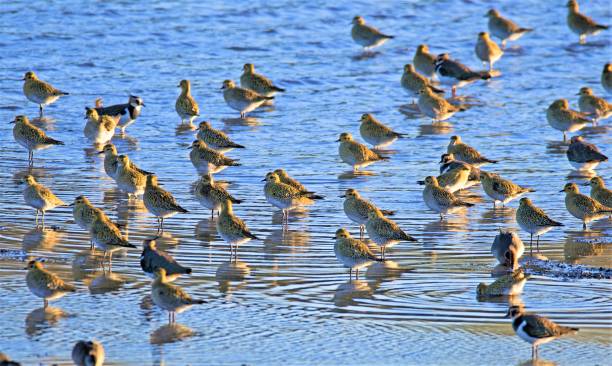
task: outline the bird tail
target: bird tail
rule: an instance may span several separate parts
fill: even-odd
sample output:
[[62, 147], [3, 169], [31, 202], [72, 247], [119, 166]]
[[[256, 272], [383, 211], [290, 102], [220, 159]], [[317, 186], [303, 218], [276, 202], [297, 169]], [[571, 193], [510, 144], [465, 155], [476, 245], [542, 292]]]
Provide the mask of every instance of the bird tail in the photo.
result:
[[457, 204], [459, 206], [467, 207], [471, 207], [475, 205], [474, 204], [467, 202], [462, 201], [458, 201]]
[[389, 210], [380, 210], [383, 215], [388, 216], [393, 216], [395, 213], [395, 211]]
[[415, 242], [419, 241], [418, 240], [411, 236], [403, 232], [401, 234], [401, 239], [408, 241]]
[[597, 24], [595, 27], [597, 28], [595, 29], [606, 30], [610, 27], [606, 25], [601, 25]]
[[408, 134], [404, 133], [395, 133], [395, 135], [399, 138], [408, 138]]
[[389, 156], [379, 155], [378, 156], [378, 160], [389, 160], [390, 158]]
[[242, 200], [237, 199], [233, 198], [230, 198], [231, 202], [235, 204], [240, 204], [244, 201]]
[[484, 158], [484, 160], [485, 162], [494, 164], [499, 163], [497, 162], [499, 161], [495, 160]]
[[273, 86], [272, 85], [272, 90], [278, 92], [285, 92], [285, 89], [279, 87]]
[[200, 299], [192, 299], [191, 304], [203, 304], [208, 303], [204, 300]]
[[267, 96], [262, 97], [266, 100], [272, 100], [276, 97], [273, 96], [269, 96], [269, 97]]
[[188, 267], [185, 267], [184, 269], [184, 273], [187, 274], [191, 274], [192, 272], [192, 268]]
[[181, 213], [188, 213], [189, 211], [182, 207], [178, 205], [177, 206], [177, 210]]
[[531, 28], [519, 28], [518, 32], [521, 33], [526, 33], [531, 32], [535, 29]]
[[69, 93], [68, 92], [58, 91], [58, 95], [69, 95]]
[[245, 148], [244, 146], [239, 144], [233, 143], [232, 144], [231, 142], [230, 147], [235, 148]]
[[323, 199], [324, 199], [324, 196], [318, 195], [311, 193], [310, 192], [307, 196], [307, 198], [314, 200]]
[[564, 226], [564, 224], [553, 220], [549, 220], [551, 221], [550, 226]]
[[430, 85], [429, 88], [432, 91], [438, 94], [443, 94], [446, 92], [442, 89], [440, 89]]
[[389, 35], [383, 35], [383, 37], [390, 39], [396, 38], [394, 37], [396, 36]]
[[560, 330], [563, 335], [568, 334], [574, 334], [578, 332], [579, 330], [579, 328], [569, 327], [564, 327], [562, 326]]
[[240, 165], [242, 164], [237, 161], [232, 161], [228, 163], [228, 166], [242, 166]]
[[251, 239], [255, 240], [259, 240], [259, 238], [250, 232], [246, 230], [244, 230], [243, 233], [245, 236]]
[[527, 188], [523, 187], [523, 192], [527, 193], [528, 192], [536, 192], [536, 190], [532, 188]]
[[46, 142], [46, 143], [54, 145], [64, 145], [64, 142], [47, 137]]

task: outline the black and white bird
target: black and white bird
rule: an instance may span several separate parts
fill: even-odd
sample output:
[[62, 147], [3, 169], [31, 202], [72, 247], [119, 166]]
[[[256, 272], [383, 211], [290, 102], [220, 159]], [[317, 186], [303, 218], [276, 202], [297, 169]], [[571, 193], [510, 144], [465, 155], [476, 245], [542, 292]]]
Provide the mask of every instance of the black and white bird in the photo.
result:
[[130, 94], [128, 102], [129, 103], [113, 105], [106, 107], [100, 106], [95, 108], [99, 115], [121, 116], [117, 126], [123, 135], [127, 127], [136, 121], [141, 112], [141, 108], [145, 105], [142, 98]]
[[148, 276], [155, 279], [155, 271], [159, 268], [165, 268], [168, 282], [172, 282], [182, 274], [192, 274], [192, 269], [181, 265], [170, 255], [158, 249], [154, 239], [146, 239], [143, 243], [143, 251], [140, 257], [140, 264], [143, 271]]
[[468, 188], [472, 186], [476, 185], [480, 183], [480, 169], [470, 164], [460, 160], [456, 160], [454, 154], [450, 153], [441, 154], [441, 158], [439, 162], [440, 166], [440, 175], [441, 175], [459, 167], [464, 167], [470, 170], [470, 174], [467, 182], [464, 188]]
[[467, 66], [457, 61], [451, 59], [449, 53], [444, 53], [437, 56], [435, 62], [435, 70], [441, 82], [452, 85], [452, 96], [456, 97], [456, 88], [460, 87], [479, 80], [486, 80], [491, 78], [491, 73], [487, 71], [473, 71]]
[[515, 305], [510, 307], [505, 317], [512, 318], [512, 326], [516, 334], [522, 339], [532, 345], [532, 358], [537, 360], [538, 346], [541, 344], [547, 343], [562, 336], [576, 333], [580, 329], [568, 327], [558, 325], [552, 321], [544, 317], [524, 312], [522, 306]]

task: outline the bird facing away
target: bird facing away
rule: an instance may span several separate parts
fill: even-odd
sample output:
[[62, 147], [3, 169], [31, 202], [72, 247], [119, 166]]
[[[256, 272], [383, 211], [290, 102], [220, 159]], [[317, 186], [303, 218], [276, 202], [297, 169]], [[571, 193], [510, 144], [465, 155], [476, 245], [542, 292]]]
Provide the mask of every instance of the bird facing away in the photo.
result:
[[429, 176], [424, 179], [425, 187], [422, 193], [422, 196], [425, 203], [430, 209], [440, 214], [440, 220], [444, 220], [444, 215], [456, 212], [463, 207], [471, 207], [473, 204], [458, 199], [454, 194], [440, 186], [436, 177]]
[[27, 149], [29, 153], [28, 160], [29, 164], [33, 166], [33, 152], [36, 150], [40, 150], [48, 148], [54, 145], [64, 145], [64, 142], [48, 137], [44, 131], [30, 123], [29, 119], [23, 115], [18, 115], [10, 123], [14, 124], [13, 131], [13, 137], [17, 143]]
[[606, 188], [604, 181], [601, 177], [594, 177], [586, 184], [591, 186], [590, 196], [601, 204], [607, 207], [612, 207], [612, 190]]
[[199, 107], [197, 103], [191, 94], [191, 84], [189, 80], [181, 80], [178, 86], [181, 88], [181, 92], [177, 99], [175, 103], [175, 109], [177, 113], [181, 119], [181, 123], [185, 124], [185, 120], [188, 120], [191, 125], [194, 119], [199, 116], [200, 111]]
[[578, 94], [580, 96], [578, 101], [580, 112], [588, 115], [593, 118], [593, 121], [597, 121], [609, 118], [612, 114], [612, 104], [608, 103], [605, 99], [595, 96], [592, 89], [588, 87], [582, 87]]
[[604, 88], [607, 92], [612, 94], [612, 63], [606, 63], [602, 71], [601, 79], [601, 83]]
[[176, 313], [180, 313], [188, 309], [193, 305], [206, 303], [204, 300], [194, 299], [182, 289], [179, 287], [170, 283], [167, 278], [166, 270], [161, 267], [156, 270], [156, 279], [152, 282], [151, 291], [151, 296], [154, 303], [160, 308], [169, 312], [169, 323], [175, 323], [176, 319]]
[[225, 101], [229, 107], [240, 112], [240, 118], [245, 118], [246, 114], [254, 110], [262, 105], [267, 101], [274, 99], [274, 96], [264, 96], [252, 90], [236, 86], [232, 80], [225, 80], [222, 85], [223, 95]]
[[216, 228], [218, 233], [224, 241], [230, 244], [230, 257], [232, 253], [232, 247], [234, 250], [234, 256], [237, 257], [237, 250], [238, 246], [247, 242], [253, 239], [258, 240], [258, 237], [252, 234], [244, 222], [233, 213], [233, 206], [231, 200], [226, 200], [223, 204], [216, 223]]
[[72, 359], [76, 366], [101, 366], [104, 364], [105, 356], [105, 352], [103, 347], [101, 343], [96, 341], [84, 341], [82, 340], [77, 342], [73, 348], [72, 353]]
[[68, 93], [58, 90], [50, 84], [39, 79], [33, 71], [27, 71], [24, 76], [23, 92], [28, 100], [39, 105], [39, 109], [40, 117], [43, 118], [43, 109], [44, 107], [53, 103], [60, 97], [68, 94]]
[[377, 149], [385, 147], [391, 144], [399, 138], [404, 138], [408, 136], [405, 134], [396, 132], [376, 119], [371, 113], [364, 113], [360, 119], [360, 133], [363, 139]]
[[340, 196], [340, 198], [346, 198], [343, 204], [344, 212], [348, 218], [359, 225], [360, 231], [360, 237], [362, 237], [368, 217], [368, 214], [372, 211], [381, 211], [382, 214], [386, 216], [392, 216], [395, 212], [388, 210], [381, 210], [373, 203], [361, 197], [360, 193], [355, 189], [350, 188], [345, 191], [345, 194]]
[[137, 96], [129, 95], [128, 103], [113, 105], [106, 107], [96, 105], [96, 110], [100, 116], [106, 115], [111, 116], [119, 116], [119, 121], [117, 126], [120, 130], [120, 134], [124, 134], [127, 127], [134, 123], [141, 113], [141, 109], [145, 106], [143, 99]]
[[[79, 227], [85, 230], [89, 233], [91, 229], [92, 224], [96, 214], [101, 214], [99, 215], [105, 216], [104, 212], [100, 209], [95, 207], [89, 200], [87, 197], [81, 195], [75, 198], [72, 204], [68, 205], [73, 207], [73, 217], [75, 221]], [[92, 240], [91, 245], [91, 249], [93, 249], [94, 244]]]
[[502, 49], [504, 49], [507, 41], [513, 41], [517, 40], [527, 33], [529, 33], [534, 29], [521, 27], [509, 19], [505, 18], [495, 9], [490, 9], [485, 16], [488, 17], [488, 27], [490, 34], [501, 40]]
[[440, 122], [448, 119], [458, 112], [465, 111], [465, 107], [457, 106], [447, 101], [444, 97], [439, 95], [430, 88], [423, 88], [418, 92], [419, 96], [417, 103], [420, 112], [427, 116], [432, 118], [432, 122]]
[[312, 193], [302, 191], [290, 185], [281, 182], [280, 178], [276, 173], [268, 172], [263, 180], [266, 182], [264, 189], [264, 194], [268, 203], [282, 210], [283, 214], [283, 218], [285, 222], [288, 220], [288, 211], [299, 207], [313, 204], [315, 200], [322, 199], [323, 197]]
[[465, 65], [456, 60], [451, 59], [449, 53], [444, 53], [437, 56], [435, 62], [435, 70], [441, 81], [452, 85], [452, 96], [456, 97], [456, 88], [464, 86], [478, 80], [487, 80], [491, 78], [490, 72], [486, 71], [474, 71]]
[[221, 153], [226, 153], [236, 148], [243, 148], [245, 147], [232, 141], [223, 131], [213, 128], [209, 121], [204, 121], [199, 124], [197, 135], [197, 138], [202, 141], [206, 143], [206, 145], [216, 150]]
[[482, 171], [480, 176], [483, 189], [488, 196], [493, 199], [494, 207], [496, 207], [496, 202], [501, 202], [503, 206], [507, 203], [529, 192], [535, 192], [535, 190], [530, 188], [526, 188], [518, 185], [509, 180], [501, 178], [499, 175], [492, 173]]
[[62, 297], [69, 292], [76, 292], [76, 287], [66, 283], [55, 274], [45, 269], [40, 261], [33, 260], [28, 263], [26, 269], [27, 269], [26, 282], [28, 288], [37, 297], [43, 298], [44, 302], [44, 308], [48, 307], [48, 301], [57, 299]]
[[283, 92], [286, 90], [275, 86], [271, 80], [264, 76], [255, 72], [255, 68], [253, 64], [248, 63], [243, 66], [243, 73], [240, 78], [240, 83], [242, 88], [250, 89], [261, 95], [268, 97], [272, 97], [278, 92]]
[[[107, 175], [114, 180], [116, 179], [118, 163], [118, 155], [116, 147], [111, 143], [107, 143], [103, 148], [98, 154], [104, 154], [104, 169]], [[130, 166], [145, 176], [152, 173], [143, 170], [136, 166], [134, 162], [130, 161]]]
[[407, 241], [416, 242], [417, 240], [403, 231], [395, 222], [383, 216], [382, 212], [378, 210], [368, 212], [368, 219], [365, 224], [367, 233], [371, 240], [380, 246], [381, 254], [381, 258], [385, 258], [385, 251], [387, 247], [391, 247], [402, 241]]
[[456, 135], [450, 138], [449, 144], [447, 148], [447, 153], [453, 154], [455, 158], [461, 161], [468, 163], [477, 168], [485, 164], [490, 163], [497, 163], [497, 161], [489, 159], [485, 157], [481, 154], [474, 148], [464, 143], [460, 137]]
[[39, 183], [35, 179], [32, 175], [26, 175], [21, 182], [23, 185], [23, 195], [25, 203], [36, 210], [36, 226], [38, 226], [38, 216], [40, 211], [42, 214], [42, 226], [45, 227], [45, 212], [53, 209], [59, 206], [66, 206], [66, 204], [53, 193], [50, 189]]
[[414, 56], [413, 57], [413, 62], [414, 66], [417, 71], [431, 80], [436, 76], [435, 64], [436, 56], [429, 52], [429, 47], [425, 44], [420, 44], [417, 48]]
[[380, 46], [390, 39], [394, 38], [394, 36], [387, 35], [382, 33], [374, 27], [367, 25], [364, 18], [360, 16], [355, 16], [352, 21], [351, 36], [354, 42], [358, 44], [363, 47], [366, 51], [374, 48]]
[[369, 266], [371, 264], [375, 261], [381, 261], [363, 241], [353, 238], [347, 230], [343, 228], [337, 230], [334, 237], [335, 241], [334, 250], [335, 255], [338, 261], [342, 263], [344, 267], [349, 268], [349, 276], [351, 277], [353, 269], [356, 273], [356, 278], [358, 277], [359, 269]]
[[581, 129], [591, 122], [586, 116], [579, 112], [573, 110], [569, 108], [569, 103], [567, 99], [557, 99], [548, 107], [546, 115], [549, 125], [558, 130], [563, 132], [563, 141], [566, 141], [566, 133], [568, 132], [572, 133]]
[[470, 170], [468, 180], [465, 184], [463, 188], [467, 188], [471, 187], [480, 183], [480, 169], [479, 169], [468, 163], [455, 159], [454, 154], [450, 153], [443, 153], [441, 157], [439, 164], [440, 164], [440, 174], [446, 173], [459, 167], [464, 167]]
[[163, 223], [165, 218], [169, 218], [179, 213], [187, 213], [188, 211], [179, 205], [171, 193], [165, 190], [158, 185], [157, 177], [154, 175], [146, 175], [146, 183], [143, 195], [143, 202], [148, 211], [156, 217], [158, 221], [158, 232], [163, 232]]
[[570, 214], [579, 219], [583, 222], [583, 230], [587, 230], [587, 224], [592, 221], [608, 216], [612, 213], [612, 208], [604, 205], [588, 196], [581, 194], [577, 185], [573, 183], [567, 183], [561, 191], [566, 193], [565, 202], [566, 208]]
[[511, 273], [518, 268], [518, 261], [524, 252], [524, 245], [520, 238], [516, 233], [508, 231], [504, 231], [500, 229], [500, 233], [497, 234], [491, 247], [491, 253], [497, 260], [500, 264], [508, 268]]
[[205, 142], [200, 140], [194, 140], [188, 149], [191, 149], [190, 158], [192, 164], [200, 175], [217, 173], [225, 169], [229, 166], [240, 166], [241, 164], [236, 160], [227, 157], [221, 153], [213, 149], [209, 148]]
[[594, 144], [586, 142], [582, 136], [573, 136], [570, 140], [570, 144], [566, 153], [568, 160], [573, 167], [578, 170], [593, 170], [602, 162], [606, 162], [608, 159]]
[[128, 194], [128, 197], [132, 196], [135, 198], [140, 195], [144, 194], [146, 182], [146, 175], [134, 167], [129, 158], [125, 155], [119, 155], [117, 158], [117, 166], [115, 180], [117, 185], [120, 190]]
[[503, 54], [503, 52], [499, 46], [492, 40], [487, 32], [480, 32], [478, 35], [477, 42], [475, 48], [475, 52], [477, 57], [484, 63], [488, 64], [489, 72], [493, 71], [493, 64], [501, 58]]
[[537, 238], [537, 250], [539, 250], [539, 237], [555, 227], [565, 226], [563, 224], [552, 219], [541, 209], [534, 205], [530, 199], [526, 197], [522, 197], [519, 202], [519, 207], [516, 212], [516, 220], [521, 229], [529, 233], [530, 235], [530, 249], [532, 253], [532, 241], [534, 234]]
[[192, 274], [192, 269], [181, 265], [169, 254], [158, 249], [154, 239], [145, 239], [143, 242], [143, 250], [140, 259], [140, 266], [147, 276], [155, 279], [155, 271], [159, 268], [164, 268], [166, 271], [166, 277], [169, 282], [173, 281], [183, 274]]
[[345, 132], [340, 134], [339, 139], [335, 142], [340, 142], [339, 147], [339, 155], [342, 161], [352, 167], [354, 171], [372, 164], [378, 161], [390, 159], [386, 156], [383, 156], [365, 146], [364, 144], [354, 141], [352, 135]]
[[101, 144], [110, 141], [113, 136], [120, 117], [114, 117], [106, 115], [99, 115], [96, 109], [85, 107], [86, 111], [85, 118], [87, 121], [84, 128], [84, 136], [95, 144]]
[[522, 339], [532, 345], [532, 359], [537, 359], [538, 353], [538, 346], [549, 342], [555, 339], [565, 335], [575, 334], [579, 329], [569, 327], [561, 326], [546, 318], [538, 315], [525, 313], [522, 306], [510, 306], [505, 318], [512, 318], [512, 326], [516, 334]]
[[204, 174], [196, 184], [194, 191], [194, 195], [201, 205], [211, 210], [211, 218], [214, 218], [214, 210], [220, 211], [223, 203], [227, 200], [229, 200], [233, 203], [240, 204], [242, 201], [235, 198], [224, 188], [220, 184], [216, 184], [211, 174]]
[[582, 44], [586, 43], [586, 35], [595, 35], [603, 30], [607, 30], [608, 26], [596, 23], [593, 19], [583, 14], [579, 10], [579, 6], [577, 0], [569, 0], [566, 6], [568, 7], [567, 24], [572, 32], [579, 35], [579, 43]]
[[440, 94], [444, 94], [444, 90], [434, 87], [428, 78], [418, 73], [415, 68], [412, 64], [406, 64], [400, 81], [401, 86], [405, 89], [414, 97], [418, 97], [420, 90], [425, 88], [429, 88], [434, 92]]

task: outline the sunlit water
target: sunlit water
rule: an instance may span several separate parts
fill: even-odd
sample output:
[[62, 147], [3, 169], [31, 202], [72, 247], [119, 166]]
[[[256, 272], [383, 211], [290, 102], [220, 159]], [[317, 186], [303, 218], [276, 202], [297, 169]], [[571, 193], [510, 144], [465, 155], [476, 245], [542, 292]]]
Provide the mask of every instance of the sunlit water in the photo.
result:
[[[437, 162], [453, 133], [501, 163], [488, 168], [520, 184], [538, 189], [529, 197], [566, 226], [542, 237], [541, 254], [556, 261], [610, 267], [610, 220], [598, 221], [587, 234], [566, 211], [560, 190], [567, 181], [585, 183], [586, 179], [572, 178], [560, 133], [546, 125], [545, 109], [555, 98], [569, 98], [575, 108], [578, 88], [587, 85], [603, 95], [599, 79], [602, 65], [610, 59], [609, 32], [589, 39], [589, 45], [580, 47], [565, 25], [565, 10], [560, 3], [529, 1], [500, 7], [502, 12], [537, 30], [516, 43], [496, 65], [502, 77], [461, 89], [459, 94], [474, 97], [482, 104], [452, 118], [448, 128], [431, 127], [430, 120], [401, 113], [411, 101], [399, 85], [400, 74], [419, 43], [428, 42], [433, 52], [448, 51], [474, 68], [480, 66], [473, 53], [477, 33], [486, 29], [486, 3], [456, 2], [387, 4], [349, 3], [332, 5], [304, 2], [229, 4], [216, 3], [175, 5], [130, 2], [84, 4], [70, 0], [60, 4], [1, 4], [0, 17], [2, 61], [0, 142], [1, 146], [0, 247], [48, 259], [47, 267], [78, 286], [78, 293], [53, 302], [46, 314], [41, 311], [42, 302], [25, 287], [23, 261], [0, 259], [0, 350], [27, 364], [68, 362], [72, 345], [81, 338], [96, 338], [104, 344], [110, 364], [452, 364], [520, 364], [530, 359], [530, 346], [515, 336], [505, 315], [509, 299], [479, 303], [474, 293], [478, 282], [492, 283], [490, 245], [499, 228], [518, 229], [514, 217], [517, 202], [495, 210], [479, 186], [461, 194], [477, 206], [442, 222], [423, 204], [417, 180], [437, 172]], [[67, 201], [83, 193], [125, 227], [131, 242], [140, 247], [143, 239], [155, 235], [155, 221], [139, 202], [128, 202], [104, 173], [101, 159], [83, 138], [83, 109], [101, 95], [106, 105], [125, 102], [129, 92], [143, 97], [147, 105], [140, 119], [113, 143], [146, 170], [154, 171], [163, 185], [191, 212], [166, 220], [166, 234], [157, 243], [195, 273], [176, 282], [208, 303], [177, 316], [178, 326], [169, 329], [166, 314], [150, 303], [150, 284], [138, 265], [139, 249], [114, 257], [112, 275], [104, 274], [88, 250], [88, 236], [75, 225], [67, 208], [50, 211], [46, 223], [58, 230], [41, 232], [34, 229], [33, 210], [24, 205], [17, 181], [29, 172]], [[248, 148], [228, 153], [244, 165], [219, 173], [216, 178], [231, 182], [230, 191], [246, 201], [234, 210], [261, 239], [241, 246], [236, 263], [229, 263], [229, 248], [220, 240], [208, 213], [194, 198], [190, 190], [197, 177], [186, 150], [194, 135], [176, 130], [179, 119], [174, 110], [178, 80], [189, 77], [203, 117]], [[541, 347], [541, 358], [562, 365], [605, 364], [611, 358], [610, 280], [565, 280], [549, 276], [533, 276], [526, 284], [523, 295], [511, 301], [566, 325], [581, 327], [579, 334]], [[344, 215], [339, 194], [351, 186], [382, 207], [398, 211], [394, 219], [420, 242], [400, 244], [388, 252], [389, 261], [372, 266], [353, 283], [333, 256], [333, 232], [342, 225], [359, 232]], [[71, 94], [46, 109], [50, 121], [39, 125], [67, 145], [36, 153], [34, 170], [27, 170], [27, 153], [13, 141], [9, 122], [17, 113], [37, 117], [37, 107], [23, 98], [21, 76], [29, 69]], [[352, 177], [338, 159], [336, 137], [345, 130], [358, 136], [358, 119], [366, 111], [411, 137], [394, 143], [391, 161], [369, 167], [370, 175]], [[238, 79], [244, 62], [250, 62], [288, 91], [278, 96], [274, 107], [253, 113], [247, 122], [236, 120], [237, 113], [225, 106], [220, 89], [223, 79]], [[261, 180], [266, 172], [281, 167], [327, 198], [302, 212], [291, 213], [288, 232], [282, 232], [280, 214], [264, 201]], [[396, 38], [365, 59], [349, 37], [350, 19], [358, 13]], [[582, 132], [611, 155], [608, 122]], [[590, 0], [583, 9], [603, 23], [611, 23], [609, 3]], [[597, 171], [612, 183], [608, 162]]]

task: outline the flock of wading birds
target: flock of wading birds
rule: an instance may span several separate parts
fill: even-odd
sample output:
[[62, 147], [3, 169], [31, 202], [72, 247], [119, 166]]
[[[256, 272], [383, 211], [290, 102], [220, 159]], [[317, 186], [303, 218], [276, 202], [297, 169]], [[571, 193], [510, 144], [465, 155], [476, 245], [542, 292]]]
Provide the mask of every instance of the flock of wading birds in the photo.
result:
[[[488, 71], [474, 71], [445, 54], [433, 56], [425, 45], [419, 45], [412, 63], [405, 66], [400, 84], [412, 95], [418, 96], [417, 106], [422, 113], [432, 118], [434, 122], [446, 120], [464, 108], [448, 101], [433, 80], [450, 81], [454, 98], [457, 87], [495, 76], [493, 65], [503, 54], [506, 41], [513, 41], [533, 30], [520, 27], [491, 9], [487, 14], [490, 33], [501, 40], [501, 49], [486, 32], [479, 33], [475, 51], [477, 56], [490, 67]], [[144, 103], [141, 97], [130, 96], [128, 103], [106, 107], [98, 99], [94, 108], [86, 108], [84, 136], [103, 150], [105, 171], [129, 197], [142, 197], [145, 208], [158, 219], [158, 233], [163, 231], [164, 219], [187, 211], [178, 204], [171, 193], [159, 186], [155, 175], [139, 168], [125, 155], [119, 155], [110, 141], [118, 127], [122, 132], [139, 117]], [[456, 136], [452, 136], [446, 153], [441, 156], [440, 176], [429, 176], [419, 183], [424, 185], [423, 200], [430, 209], [443, 216], [474, 205], [456, 197], [454, 192], [479, 184], [493, 201], [505, 204], [533, 190], [516, 184], [494, 173], [482, 171], [479, 167], [496, 161], [487, 158]], [[218, 212], [216, 228], [220, 237], [230, 245], [230, 255], [235, 257], [238, 245], [257, 238], [233, 212], [232, 205], [241, 203], [213, 178], [213, 174], [239, 163], [223, 154], [235, 148], [244, 148], [208, 122], [200, 122], [196, 138], [191, 145], [190, 160], [201, 177], [195, 188], [195, 196], [205, 208]], [[360, 239], [354, 238], [344, 227], [336, 231], [334, 251], [339, 261], [349, 269], [349, 274], [385, 257], [385, 249], [403, 241], [416, 241], [389, 218], [394, 212], [380, 209], [352, 188], [344, 193], [344, 210], [348, 218], [360, 225]], [[154, 304], [169, 312], [169, 322], [175, 322], [175, 314], [204, 301], [193, 298], [171, 282], [182, 274], [190, 274], [192, 269], [182, 266], [168, 254], [157, 249], [154, 240], [145, 240], [140, 264], [144, 272], [153, 278], [151, 293]], [[361, 116], [360, 135], [372, 148], [355, 141], [350, 133], [342, 133], [338, 139], [340, 159], [355, 170], [388, 158], [380, 153], [380, 149], [403, 137], [369, 114]], [[113, 251], [135, 247], [126, 240], [118, 226], [84, 196], [77, 196], [72, 204], [75, 223], [91, 234], [91, 248], [102, 249], [111, 269]], [[547, 111], [548, 123], [566, 135], [612, 115], [612, 106], [602, 98], [595, 96], [590, 88], [582, 87], [579, 93], [579, 112], [569, 109], [567, 100], [561, 99], [552, 103]], [[274, 98], [275, 93], [284, 91], [263, 75], [256, 73], [252, 64], [245, 64], [238, 88], [232, 80], [224, 80], [222, 88], [225, 102], [243, 116]], [[524, 251], [524, 245], [515, 233], [501, 232], [495, 239], [491, 252], [509, 272], [490, 285], [480, 284], [477, 291], [480, 296], [514, 295], [525, 277], [517, 262]], [[585, 231], [589, 222], [612, 215], [612, 194], [599, 176], [590, 179], [591, 197], [581, 194], [576, 184], [569, 183], [561, 190], [566, 193], [565, 204], [570, 214], [582, 221]], [[322, 198], [291, 177], [281, 168], [265, 175], [264, 195], [270, 204], [282, 210], [284, 228], [291, 209], [311, 204]], [[532, 344], [532, 356], [537, 357], [537, 346], [578, 329], [560, 326], [545, 318], [524, 312], [521, 306], [511, 306], [506, 317], [513, 317], [513, 328], [521, 338]], [[29, 261], [26, 282], [32, 293], [44, 299], [44, 306], [76, 288], [44, 268], [40, 261]], [[539, 236], [562, 224], [552, 219], [528, 198], [522, 197], [515, 218], [522, 230], [530, 234], [530, 246], [535, 235], [538, 248]], [[13, 139], [29, 151], [29, 165], [33, 166], [33, 152], [63, 143], [48, 136], [21, 114], [14, 119]], [[36, 210], [36, 226], [41, 212], [43, 231], [45, 212], [66, 204], [29, 174], [23, 178], [25, 203]], [[608, 158], [580, 136], [573, 136], [566, 156], [576, 170], [591, 170]], [[23, 91], [27, 99], [39, 105], [41, 118], [45, 107], [66, 94], [29, 72], [25, 73]], [[368, 50], [393, 38], [366, 24], [362, 17], [356, 15], [350, 35], [356, 43]], [[570, 0], [567, 21], [570, 29], [579, 35], [582, 44], [586, 36], [608, 28], [579, 13], [576, 1]], [[174, 106], [183, 123], [191, 124], [201, 113], [192, 95], [189, 80], [180, 80], [181, 93]], [[79, 365], [101, 365], [105, 356], [101, 343], [80, 341], [74, 348], [73, 359]], [[606, 63], [601, 79], [604, 89], [612, 94], [612, 66]], [[382, 254], [378, 257], [362, 239], [365, 230]]]

